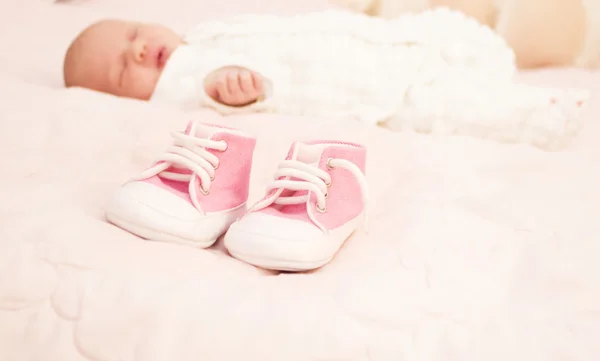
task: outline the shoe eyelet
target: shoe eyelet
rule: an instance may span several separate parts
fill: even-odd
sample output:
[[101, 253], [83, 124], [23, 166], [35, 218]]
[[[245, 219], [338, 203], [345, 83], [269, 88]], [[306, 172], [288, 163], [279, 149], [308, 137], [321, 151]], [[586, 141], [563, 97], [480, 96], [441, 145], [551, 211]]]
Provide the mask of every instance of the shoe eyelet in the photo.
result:
[[334, 167], [331, 164], [331, 163], [333, 160], [332, 158], [328, 158], [326, 164], [327, 169], [329, 170], [333, 170]]
[[214, 173], [211, 177], [210, 175], [210, 180], [213, 181], [214, 181], [215, 177]]
[[331, 181], [328, 183], [326, 183], [326, 187], [329, 188], [332, 186], [332, 182]]
[[324, 214], [327, 210], [326, 206], [325, 208], [320, 208], [320, 207], [317, 203], [316, 208], [316, 209], [318, 212], [323, 214], [323, 212]]
[[201, 194], [205, 195], [205, 196], [209, 194], [210, 192], [210, 190], [204, 190], [203, 187], [199, 187], [200, 189]]
[[329, 196], [329, 192], [325, 192], [324, 194], [324, 198], [327, 199]]

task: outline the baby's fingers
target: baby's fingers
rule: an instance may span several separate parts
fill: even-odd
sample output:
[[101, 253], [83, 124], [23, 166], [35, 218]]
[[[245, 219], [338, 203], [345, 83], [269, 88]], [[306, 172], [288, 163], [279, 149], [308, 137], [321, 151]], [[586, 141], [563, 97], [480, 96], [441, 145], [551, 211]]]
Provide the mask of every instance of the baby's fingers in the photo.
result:
[[250, 71], [244, 70], [239, 73], [239, 82], [241, 90], [246, 94], [254, 94], [255, 92], [255, 86], [253, 81], [252, 74]]
[[221, 77], [215, 81], [215, 85], [216, 91], [218, 95], [217, 97], [212, 97], [216, 100], [222, 102], [227, 102], [229, 98], [228, 84], [226, 76], [222, 76], [224, 77]]
[[265, 90], [264, 88], [264, 84], [262, 76], [257, 73], [253, 72], [251, 74], [252, 82], [254, 86], [254, 90], [260, 95], [264, 95]]
[[206, 92], [214, 99], [227, 105], [236, 106], [242, 106], [256, 101], [264, 93], [263, 81], [260, 75], [249, 70], [245, 69], [227, 69], [216, 76], [206, 88]]
[[240, 86], [239, 73], [237, 72], [229, 72], [227, 75], [227, 86], [228, 94], [231, 98], [230, 101], [235, 103], [243, 101], [243, 94], [242, 90]]
[[237, 72], [228, 72], [224, 74], [218, 82], [219, 101], [227, 105], [231, 105], [236, 106], [244, 102], [243, 95], [240, 88], [239, 83], [239, 78]]
[[220, 95], [219, 82], [213, 80], [205, 85], [205, 91], [208, 96], [215, 100], [219, 100], [220, 99]]

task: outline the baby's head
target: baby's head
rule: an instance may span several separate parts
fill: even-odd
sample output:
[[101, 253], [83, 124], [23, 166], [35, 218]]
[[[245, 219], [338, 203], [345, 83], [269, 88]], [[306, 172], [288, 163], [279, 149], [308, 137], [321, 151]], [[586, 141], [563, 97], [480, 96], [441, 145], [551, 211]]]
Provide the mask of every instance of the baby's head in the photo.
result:
[[182, 42], [181, 37], [169, 29], [159, 25], [147, 24], [114, 20], [106, 20], [91, 25], [79, 34], [67, 51], [64, 62], [64, 80], [67, 87], [77, 86], [120, 96], [146, 100], [150, 99], [164, 67], [171, 54]]

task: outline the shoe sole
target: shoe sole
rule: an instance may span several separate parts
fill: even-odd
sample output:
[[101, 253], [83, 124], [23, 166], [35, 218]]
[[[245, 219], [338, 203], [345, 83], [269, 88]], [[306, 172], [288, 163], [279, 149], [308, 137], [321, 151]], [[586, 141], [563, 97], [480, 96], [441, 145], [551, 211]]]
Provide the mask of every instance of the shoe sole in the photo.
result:
[[252, 265], [258, 267], [268, 270], [291, 272], [311, 271], [322, 267], [329, 263], [333, 260], [334, 256], [328, 258], [323, 260], [318, 260], [306, 262], [286, 260], [279, 260], [244, 254], [228, 251], [232, 257]]

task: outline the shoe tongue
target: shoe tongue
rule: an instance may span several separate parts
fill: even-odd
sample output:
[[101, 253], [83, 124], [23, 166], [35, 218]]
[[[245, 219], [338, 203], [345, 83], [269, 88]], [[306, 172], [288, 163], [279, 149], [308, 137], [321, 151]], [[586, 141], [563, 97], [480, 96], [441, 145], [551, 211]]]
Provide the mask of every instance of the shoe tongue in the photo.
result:
[[229, 133], [234, 132], [227, 128], [222, 127], [214, 125], [204, 124], [192, 121], [188, 123], [184, 134], [192, 135], [198, 138], [210, 139], [217, 133]]
[[311, 165], [318, 166], [321, 157], [323, 152], [330, 144], [314, 144], [296, 143], [295, 151], [292, 159], [304, 163]]

